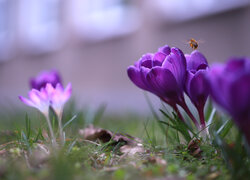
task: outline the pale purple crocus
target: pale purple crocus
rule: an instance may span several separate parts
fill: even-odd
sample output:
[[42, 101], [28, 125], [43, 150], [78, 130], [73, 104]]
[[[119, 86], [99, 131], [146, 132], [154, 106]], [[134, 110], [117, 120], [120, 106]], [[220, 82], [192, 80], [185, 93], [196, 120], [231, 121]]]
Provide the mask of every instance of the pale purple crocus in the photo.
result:
[[163, 101], [172, 106], [182, 120], [184, 119], [179, 112], [177, 106], [177, 104], [181, 106], [188, 114], [194, 122], [197, 127], [198, 123], [188, 108], [185, 102], [184, 97], [184, 88], [186, 76], [186, 60], [183, 52], [179, 49], [175, 47], [171, 48], [167, 45], [162, 47], [154, 54], [150, 53], [143, 55], [133, 66], [129, 66], [127, 72], [130, 79], [135, 85], [144, 90], [151, 92], [160, 97]]
[[40, 91], [39, 91], [35, 89], [30, 90], [28, 94], [29, 95], [29, 99], [26, 98], [22, 96], [19, 96], [19, 99], [25, 104], [29, 106], [33, 107], [37, 109], [46, 116], [48, 116], [49, 108], [50, 104], [50, 100], [46, 91], [43, 87]]
[[29, 91], [29, 99], [22, 97], [24, 96], [19, 96], [19, 99], [25, 104], [29, 106], [34, 107], [40, 111], [45, 117], [48, 125], [51, 137], [52, 144], [55, 148], [57, 146], [56, 139], [54, 135], [51, 123], [49, 119], [49, 109], [51, 102], [50, 97], [47, 91], [46, 92], [46, 88], [41, 88], [40, 91], [36, 89], [33, 89]]
[[40, 73], [37, 77], [33, 78], [30, 79], [30, 86], [33, 90], [34, 89], [40, 90], [41, 88], [45, 88], [47, 83], [50, 83], [53, 87], [57, 87], [55, 86], [59, 83], [62, 84], [61, 79], [61, 78], [58, 72], [54, 70], [50, 71], [44, 71]]
[[46, 92], [47, 92], [50, 99], [50, 104], [51, 106], [59, 117], [63, 116], [62, 115], [63, 108], [65, 103], [67, 102], [70, 97], [72, 92], [72, 87], [70, 82], [65, 89], [64, 89], [60, 83], [58, 83], [55, 88], [50, 84], [47, 84], [45, 90], [46, 88]]
[[209, 85], [207, 81], [206, 77], [208, 70], [208, 64], [206, 59], [203, 54], [202, 55], [198, 50], [194, 51], [189, 55], [189, 54], [185, 55], [187, 62], [187, 77], [185, 87], [186, 94], [188, 95], [192, 102], [195, 106], [198, 112], [200, 118], [201, 128], [202, 130], [206, 127], [204, 115], [204, 107], [209, 94]]
[[49, 119], [49, 108], [50, 106], [54, 110], [58, 117], [59, 131], [62, 144], [64, 144], [65, 141], [63, 133], [62, 124], [61, 119], [62, 121], [62, 115], [64, 104], [67, 102], [71, 95], [72, 91], [72, 87], [70, 83], [69, 83], [65, 89], [64, 89], [60, 83], [58, 83], [54, 88], [51, 83], [47, 83], [44, 89], [43, 86], [40, 90], [34, 89], [30, 90], [29, 95], [29, 99], [19, 96], [20, 100], [25, 104], [29, 106], [37, 108], [37, 109], [45, 115], [49, 128], [52, 140], [52, 144], [56, 147], [57, 145], [56, 141], [51, 124], [50, 120]]
[[64, 89], [60, 83], [57, 84], [55, 88], [49, 83], [47, 83], [45, 88], [41, 88], [41, 90], [39, 91], [35, 89], [30, 90], [29, 95], [29, 99], [19, 96], [19, 99], [24, 103], [29, 106], [37, 108], [40, 111], [47, 116], [49, 107], [50, 105], [58, 115], [60, 115], [62, 112], [63, 107], [66, 102], [67, 102], [71, 95], [72, 89], [71, 83], [69, 83], [65, 89]]
[[60, 137], [62, 145], [65, 143], [64, 135], [63, 131], [62, 122], [62, 115], [64, 104], [68, 101], [70, 97], [72, 92], [72, 87], [70, 82], [65, 89], [64, 89], [60, 83], [58, 83], [55, 88], [50, 84], [47, 84], [45, 90], [46, 88], [46, 91], [50, 100], [50, 104], [53, 109], [57, 115], [58, 117], [58, 122]]
[[231, 58], [225, 65], [219, 64], [212, 66], [208, 77], [210, 83], [211, 89], [211, 96], [214, 101], [231, 115], [234, 121], [239, 128], [245, 136], [250, 145], [250, 58]]

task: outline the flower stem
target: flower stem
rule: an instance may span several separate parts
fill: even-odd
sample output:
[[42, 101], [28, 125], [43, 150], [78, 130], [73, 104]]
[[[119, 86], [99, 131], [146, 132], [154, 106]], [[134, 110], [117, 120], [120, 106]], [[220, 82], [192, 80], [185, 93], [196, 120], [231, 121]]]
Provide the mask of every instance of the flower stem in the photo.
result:
[[46, 115], [46, 120], [48, 124], [49, 129], [51, 137], [52, 146], [55, 148], [57, 147], [56, 139], [55, 138], [52, 127], [50, 120], [48, 115]]
[[61, 111], [58, 115], [58, 120], [59, 132], [61, 144], [63, 146], [65, 142], [64, 139], [63, 131], [62, 126], [62, 114]]
[[178, 116], [181, 120], [181, 121], [185, 122], [183, 117], [178, 108], [175, 104], [173, 107], [173, 108], [175, 112], [176, 112]]
[[204, 114], [204, 106], [202, 107], [197, 107], [197, 110], [199, 115], [201, 127], [201, 129], [204, 129], [206, 126]]
[[200, 129], [199, 129], [201, 132], [201, 136], [204, 138], [209, 137], [208, 127], [207, 129], [204, 115], [204, 105], [203, 105], [199, 107], [197, 105], [196, 107], [199, 115], [200, 121]]
[[177, 106], [176, 103], [172, 103], [167, 100], [163, 98], [161, 98], [164, 102], [171, 106], [173, 109], [177, 114], [181, 121], [185, 122], [184, 119]]
[[179, 104], [186, 112], [193, 122], [198, 129], [199, 127], [199, 123], [198, 122], [191, 112], [186, 104], [185, 100], [183, 100], [183, 102]]

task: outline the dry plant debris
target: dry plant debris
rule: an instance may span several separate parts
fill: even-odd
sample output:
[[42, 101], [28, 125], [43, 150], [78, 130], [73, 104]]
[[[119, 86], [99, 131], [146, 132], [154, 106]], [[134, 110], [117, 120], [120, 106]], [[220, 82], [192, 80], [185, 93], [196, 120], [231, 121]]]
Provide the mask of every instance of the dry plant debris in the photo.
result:
[[93, 141], [101, 141], [102, 143], [106, 143], [111, 141], [113, 142], [112, 145], [117, 145], [118, 143], [122, 143], [125, 145], [121, 145], [120, 150], [119, 148], [120, 152], [121, 152], [128, 155], [134, 155], [137, 153], [145, 153], [145, 150], [142, 144], [142, 140], [136, 137], [134, 137], [128, 134], [114, 133], [108, 130], [107, 130], [100, 128], [94, 127], [93, 125], [89, 125], [87, 128], [79, 130], [79, 134], [86, 140]]

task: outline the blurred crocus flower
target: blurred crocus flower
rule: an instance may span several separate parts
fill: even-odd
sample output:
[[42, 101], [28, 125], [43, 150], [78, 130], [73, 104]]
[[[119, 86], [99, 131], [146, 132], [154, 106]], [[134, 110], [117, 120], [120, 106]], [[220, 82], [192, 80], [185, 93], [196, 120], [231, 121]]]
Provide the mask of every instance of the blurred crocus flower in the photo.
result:
[[54, 71], [44, 71], [39, 74], [36, 78], [31, 78], [30, 81], [30, 86], [33, 90], [34, 89], [40, 90], [41, 88], [45, 88], [46, 84], [49, 83], [55, 88], [58, 83], [62, 84], [60, 75], [59, 74], [57, 71], [53, 70]]
[[43, 88], [39, 91], [35, 89], [29, 90], [31, 91], [27, 94], [29, 95], [29, 99], [25, 98], [21, 96], [19, 96], [19, 99], [25, 104], [29, 106], [37, 108], [37, 109], [47, 117], [48, 115], [49, 110], [50, 102], [48, 94], [44, 88]]
[[66, 88], [64, 89], [60, 83], [57, 84], [55, 88], [49, 83], [47, 83], [45, 88], [41, 88], [41, 90], [40, 91], [35, 89], [30, 90], [29, 95], [29, 99], [19, 96], [20, 100], [27, 105], [30, 106], [34, 107], [41, 111], [41, 112], [47, 116], [48, 115], [49, 107], [50, 106], [52, 107], [57, 114], [57, 115], [61, 115], [62, 111], [64, 105], [70, 97], [71, 96], [72, 88], [71, 84], [68, 84]]
[[196, 119], [193, 116], [186, 105], [183, 94], [186, 76], [186, 60], [183, 52], [179, 49], [175, 47], [171, 48], [167, 45], [160, 48], [157, 53], [151, 54], [149, 53], [142, 56], [142, 58], [137, 61], [133, 66], [128, 67], [127, 73], [131, 81], [137, 86], [142, 89], [153, 93], [160, 97], [164, 101], [173, 107], [175, 111], [178, 111], [176, 104], [180, 105], [189, 115], [195, 124], [197, 125]]
[[29, 106], [31, 106], [36, 108], [44, 114], [46, 118], [50, 132], [53, 146], [56, 147], [57, 145], [56, 139], [54, 135], [51, 123], [49, 119], [49, 108], [50, 106], [54, 110], [58, 117], [58, 122], [60, 137], [62, 144], [63, 145], [65, 141], [62, 124], [62, 113], [64, 105], [67, 102], [71, 95], [72, 91], [72, 87], [70, 83], [69, 83], [65, 89], [62, 87], [61, 83], [57, 83], [57, 84], [54, 88], [51, 83], [47, 83], [45, 87], [46, 88], [42, 87], [39, 92], [39, 90], [35, 89], [30, 90], [29, 95], [29, 99], [19, 96], [20, 100], [24, 103]]
[[62, 111], [65, 103], [67, 102], [70, 97], [72, 92], [72, 87], [70, 82], [65, 89], [64, 89], [60, 83], [58, 83], [55, 88], [51, 85], [53, 84], [47, 84], [45, 89], [50, 99], [50, 104], [51, 106], [59, 117], [62, 115]]
[[211, 95], [214, 101], [225, 110], [232, 116], [234, 121], [239, 128], [245, 135], [248, 142], [250, 145], [250, 59], [244, 58], [235, 58], [230, 60], [224, 65], [214, 65], [209, 72], [209, 80], [211, 88]]
[[204, 109], [205, 104], [209, 93], [209, 86], [206, 77], [208, 70], [208, 64], [206, 59], [198, 50], [194, 51], [189, 55], [185, 55], [187, 62], [187, 76], [185, 88], [187, 94], [196, 108], [199, 114], [200, 118], [201, 128], [205, 128]]

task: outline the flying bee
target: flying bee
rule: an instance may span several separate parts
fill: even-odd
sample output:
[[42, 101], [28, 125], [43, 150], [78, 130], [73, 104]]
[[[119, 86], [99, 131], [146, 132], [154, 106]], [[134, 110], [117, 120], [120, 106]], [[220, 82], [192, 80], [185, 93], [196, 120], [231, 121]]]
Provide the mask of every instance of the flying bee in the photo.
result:
[[190, 44], [188, 45], [194, 50], [196, 50], [197, 49], [199, 44], [204, 43], [204, 41], [200, 40], [198, 40], [198, 41], [193, 38], [189, 39], [191, 40], [186, 41], [186, 44]]
[[198, 47], [198, 41], [194, 40], [196, 39], [191, 38], [188, 42], [189, 46], [194, 50], [196, 50]]

